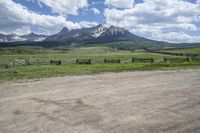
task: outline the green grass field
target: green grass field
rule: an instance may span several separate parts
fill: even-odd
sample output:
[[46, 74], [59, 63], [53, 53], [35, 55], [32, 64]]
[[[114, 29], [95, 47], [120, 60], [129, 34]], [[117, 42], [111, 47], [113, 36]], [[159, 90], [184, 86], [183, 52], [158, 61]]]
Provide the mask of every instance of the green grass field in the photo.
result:
[[168, 50], [161, 50], [162, 52], [166, 52], [179, 53], [187, 53], [200, 54], [200, 47], [195, 48], [182, 49]]
[[[0, 64], [6, 64], [10, 62], [10, 60], [14, 59], [18, 60], [19, 59], [38, 60], [44, 61], [48, 60], [68, 60], [80, 58], [83, 59], [92, 59], [92, 60], [108, 58], [115, 59], [126, 59], [134, 57], [147, 58], [162, 59], [160, 58], [167, 57], [174, 57], [165, 55], [151, 53], [141, 52], [122, 51], [118, 51], [114, 49], [106, 47], [86, 47], [84, 48], [75, 48], [70, 51], [66, 52], [68, 53], [52, 52], [48, 52], [44, 54], [40, 53], [30, 53], [16, 54], [14, 51], [13, 53], [9, 52], [9, 54], [0, 54]], [[50, 51], [52, 50], [47, 50]]]
[[[117, 72], [126, 71], [145, 70], [168, 69], [172, 69], [195, 68], [200, 68], [200, 61], [194, 61], [190, 62], [171, 62], [143, 63], [132, 63], [110, 64], [106, 64], [102, 63], [100, 64], [96, 63], [91, 65], [81, 65], [77, 64], [59, 65], [36, 65], [23, 67], [19, 67], [6, 69], [0, 68], [0, 82], [8, 81], [10, 80], [31, 79], [48, 77], [57, 76], [71, 75], [90, 74], [104, 72]], [[111, 59], [119, 59], [123, 60], [128, 59], [133, 57], [142, 58], [153, 58], [157, 60], [163, 59], [163, 57], [177, 58], [177, 56], [171, 56], [159, 54], [143, 52], [119, 51], [118, 50], [106, 47], [86, 47], [82, 48], [73, 48], [68, 51], [64, 51], [45, 50], [49, 52], [44, 53], [40, 53], [31, 51], [33, 53], [18, 53], [8, 50], [9, 53], [0, 54], [0, 64], [5, 64], [9, 63], [13, 59], [18, 60], [22, 59], [35, 60], [45, 61], [54, 60], [65, 60], [78, 59], [76, 58], [83, 59], [90, 59], [95, 60], [108, 58]]]
[[103, 64], [83, 65], [78, 65], [74, 64], [68, 65], [63, 65], [59, 66], [53, 65], [33, 66], [25, 67], [20, 67], [9, 69], [0, 69], [0, 74], [1, 72], [0, 78], [0, 82], [8, 81], [10, 80], [31, 79], [35, 79], [40, 78], [57, 76], [72, 75], [91, 74], [103, 72], [119, 72], [126, 71], [147, 70], [159, 70], [177, 69], [196, 68], [200, 68], [200, 62], [181, 62], [177, 63], [173, 62], [171, 63], [137, 63], [117, 64]]

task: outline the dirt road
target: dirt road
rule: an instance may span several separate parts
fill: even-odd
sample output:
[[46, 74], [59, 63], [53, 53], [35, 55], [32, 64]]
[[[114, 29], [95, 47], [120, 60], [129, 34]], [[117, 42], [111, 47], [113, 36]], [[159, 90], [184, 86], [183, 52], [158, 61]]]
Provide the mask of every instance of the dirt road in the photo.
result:
[[200, 70], [183, 70], [179, 71], [152, 71], [136, 72], [114, 73], [110, 73], [98, 75], [64, 77], [60, 77], [45, 79], [38, 81], [15, 83], [5, 83], [0, 85], [0, 132], [3, 133], [163, 133], [200, 133]]

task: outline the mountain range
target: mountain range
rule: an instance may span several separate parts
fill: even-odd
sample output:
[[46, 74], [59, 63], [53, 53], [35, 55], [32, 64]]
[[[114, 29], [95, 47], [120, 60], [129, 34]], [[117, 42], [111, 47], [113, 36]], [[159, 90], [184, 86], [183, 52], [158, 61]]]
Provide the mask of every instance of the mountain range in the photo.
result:
[[69, 29], [65, 27], [58, 33], [53, 35], [47, 36], [49, 35], [41, 35], [33, 33], [27, 34], [27, 35], [7, 34], [9, 35], [0, 34], [0, 42], [37, 42], [41, 41], [48, 42], [61, 42], [69, 45], [72, 44], [79, 44], [98, 43], [106, 43], [120, 41], [152, 41], [150, 42], [154, 41], [152, 40], [137, 36], [133, 34], [127, 30], [123, 28], [113, 26], [107, 27], [102, 26], [101, 24], [94, 27], [77, 29], [69, 30]]
[[105, 46], [117, 48], [122, 49], [127, 49], [131, 50], [136, 49], [155, 49], [172, 48], [193, 47], [200, 46], [200, 44], [199, 43], [187, 44], [188, 43], [177, 44], [159, 41], [153, 40], [138, 36], [134, 34], [123, 28], [114, 26], [106, 27], [105, 28], [102, 24], [96, 26], [88, 28], [75, 29], [69, 30], [68, 28], [64, 27], [61, 31], [56, 34], [48, 36], [46, 35], [41, 35], [33, 33], [32, 33], [25, 35], [18, 35], [14, 34], [6, 35], [0, 34], [0, 47], [26, 46], [40, 46], [48, 48], [52, 47], [56, 47], [77, 46]]
[[41, 35], [33, 33], [31, 33], [29, 34], [24, 35], [10, 34], [6, 35], [2, 34], [0, 34], [0, 42], [26, 42], [24, 41], [28, 42], [31, 42], [42, 41], [47, 37], [49, 36], [45, 35]]
[[[100, 24], [94, 27], [77, 29], [69, 30], [65, 27], [58, 33], [54, 35], [48, 37], [43, 41], [50, 42], [64, 42], [68, 44], [88, 44], [95, 43], [93, 44], [100, 43], [107, 43], [121, 41], [139, 41], [154, 42], [153, 40], [147, 39], [143, 37], [139, 37], [139, 36], [133, 34], [127, 30], [123, 28], [119, 27], [112, 26], [108, 27], [105, 27]], [[158, 42], [157, 40], [156, 42]]]

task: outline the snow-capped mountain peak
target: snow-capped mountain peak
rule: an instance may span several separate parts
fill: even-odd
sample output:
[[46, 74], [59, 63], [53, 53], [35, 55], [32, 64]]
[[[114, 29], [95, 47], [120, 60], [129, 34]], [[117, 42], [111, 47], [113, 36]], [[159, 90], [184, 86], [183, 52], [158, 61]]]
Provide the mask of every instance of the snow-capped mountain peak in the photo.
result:
[[111, 26], [108, 28], [108, 31], [113, 35], [119, 33], [119, 32], [123, 34], [126, 32], [124, 31], [128, 31], [123, 28]]
[[93, 35], [92, 36], [96, 38], [100, 36], [101, 34], [105, 32], [106, 28], [104, 27], [100, 24], [101, 25], [96, 26], [93, 32]]
[[37, 41], [44, 41], [42, 40], [46, 39], [47, 35], [41, 35], [33, 33], [28, 34], [24, 35], [19, 35], [12, 33], [13, 34], [3, 35], [5, 34], [0, 34], [0, 42], [15, 42], [26, 41], [30, 42]]

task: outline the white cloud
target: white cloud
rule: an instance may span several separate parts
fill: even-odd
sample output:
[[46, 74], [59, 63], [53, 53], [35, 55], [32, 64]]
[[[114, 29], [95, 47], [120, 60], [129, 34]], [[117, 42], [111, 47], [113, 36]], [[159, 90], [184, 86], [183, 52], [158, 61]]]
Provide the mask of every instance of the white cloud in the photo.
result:
[[[135, 4], [133, 8], [128, 9], [120, 10], [113, 8], [112, 9], [106, 8], [104, 12], [106, 19], [107, 24], [114, 25], [126, 28], [127, 29], [136, 34], [154, 39], [159, 39], [158, 32], [160, 35], [161, 39], [165, 39], [163, 40], [168, 41], [175, 40], [168, 38], [175, 33], [176, 33], [188, 38], [190, 37], [192, 38], [187, 40], [190, 41], [198, 41], [194, 35], [194, 37], [187, 34], [185, 33], [188, 32], [199, 32], [199, 27], [195, 24], [199, 22], [200, 22], [200, 5], [196, 3], [193, 3], [182, 0], [175, 0], [171, 1], [163, 0], [144, 0], [144, 2], [142, 3]], [[181, 42], [186, 41], [186, 40], [177, 39], [177, 42]], [[169, 37], [162, 37], [162, 35], [166, 35]], [[185, 34], [180, 34], [180, 33], [184, 33]], [[154, 36], [157, 35], [156, 37]]]
[[44, 15], [30, 11], [25, 7], [12, 1], [13, 0], [1, 0], [0, 3], [0, 28], [1, 32], [8, 33], [25, 33], [30, 32], [31, 28], [32, 27], [36, 27], [43, 33], [52, 34], [50, 33], [55, 33], [63, 27], [68, 27], [69, 29], [80, 28], [80, 26], [78, 23], [74, 23], [70, 21], [67, 21], [65, 17], [60, 16], [56, 16]]
[[193, 35], [193, 36], [183, 32], [169, 32], [167, 33], [155, 33], [153, 34], [155, 39], [158, 40], [162, 41], [164, 40], [168, 40], [168, 42], [176, 43], [179, 42], [185, 42], [189, 43], [194, 42], [200, 42], [200, 35]]
[[91, 11], [95, 12], [93, 13], [96, 14], [100, 14], [100, 11], [96, 8], [91, 8]]
[[134, 3], [134, 0], [105, 0], [105, 4], [111, 6], [119, 8], [132, 8]]
[[78, 15], [78, 10], [82, 8], [84, 8], [88, 6], [88, 4], [87, 0], [38, 0], [38, 1], [47, 6], [51, 8], [54, 13], [58, 13], [60, 15], [65, 16], [69, 14], [76, 15]]
[[[132, 5], [135, 2], [132, 0], [106, 0], [105, 3], [111, 7], [105, 9], [104, 13], [106, 20], [106, 25], [113, 25], [126, 28], [135, 34], [157, 40], [173, 42], [200, 42], [200, 35], [197, 34], [200, 33], [200, 29], [199, 25], [200, 21], [200, 0], [195, 1], [197, 2], [192, 3], [185, 0], [142, 0], [145, 2]], [[23, 34], [30, 33], [33, 28], [37, 28], [37, 32], [43, 33], [52, 34], [57, 32], [64, 27], [71, 29], [85, 27], [90, 27], [95, 26], [99, 23], [95, 22], [82, 21], [78, 23], [72, 22], [66, 19], [66, 15], [72, 14], [73, 15], [77, 15], [79, 10], [85, 8], [89, 6], [87, 1], [88, 0], [28, 0], [32, 2], [39, 3], [41, 7], [45, 5], [51, 8], [53, 12], [57, 13], [57, 16], [46, 15], [34, 12], [25, 7], [20, 4], [18, 4], [12, 0], [0, 0], [0, 32], [5, 33], [16, 33]], [[99, 14], [101, 12], [94, 7], [90, 6], [88, 10], [92, 10], [95, 14]], [[104, 2], [104, 1], [99, 1], [100, 3]]]
[[87, 27], [92, 27], [98, 25], [98, 23], [96, 22], [90, 22], [86, 21], [83, 21], [79, 22], [79, 23], [82, 28], [84, 27], [89, 28]]
[[200, 4], [200, 0], [197, 0], [196, 3]]

